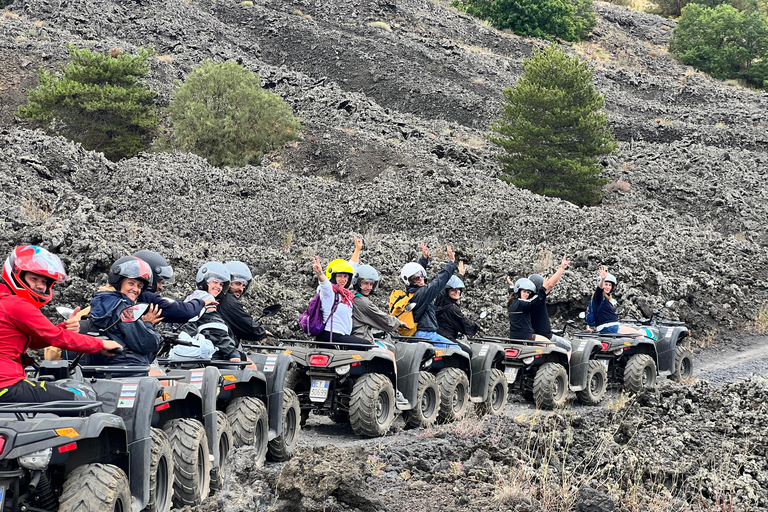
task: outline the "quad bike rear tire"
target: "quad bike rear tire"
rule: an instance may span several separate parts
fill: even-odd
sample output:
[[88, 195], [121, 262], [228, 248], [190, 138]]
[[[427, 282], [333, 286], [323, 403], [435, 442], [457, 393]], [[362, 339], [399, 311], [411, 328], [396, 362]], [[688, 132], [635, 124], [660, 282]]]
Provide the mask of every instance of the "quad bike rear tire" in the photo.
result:
[[407, 428], [427, 428], [433, 425], [437, 420], [440, 408], [440, 392], [438, 383], [436, 377], [432, 374], [425, 371], [420, 371], [415, 406], [409, 410], [403, 411], [404, 420]]
[[477, 406], [478, 413], [482, 415], [488, 414], [498, 416], [502, 414], [508, 398], [508, 384], [504, 373], [498, 369], [492, 369], [489, 378], [487, 397], [485, 401]]
[[551, 362], [546, 363], [539, 367], [534, 378], [533, 392], [535, 405], [539, 409], [545, 409], [549, 410], [561, 407], [565, 405], [567, 399], [569, 386], [567, 371], [564, 366], [558, 363]]
[[143, 512], [169, 512], [172, 504], [174, 472], [172, 448], [168, 437], [162, 429], [156, 428], [151, 428], [151, 457], [149, 467], [150, 488], [149, 493], [149, 501]]
[[77, 512], [85, 510], [91, 512], [131, 512], [131, 496], [128, 477], [123, 470], [115, 466], [107, 464], [96, 463], [83, 465], [74, 469], [67, 477], [62, 488], [62, 493], [59, 499], [59, 512]]
[[669, 378], [679, 383], [683, 383], [689, 381], [693, 376], [694, 363], [693, 360], [693, 353], [688, 348], [678, 345], [676, 348], [675, 369], [674, 373]]
[[284, 389], [282, 412], [282, 430], [279, 436], [268, 443], [268, 454], [271, 460], [278, 461], [287, 461], [293, 456], [298, 446], [298, 441], [301, 430], [300, 422], [301, 416], [301, 411], [298, 397], [294, 391], [290, 389]]
[[[296, 368], [292, 368], [287, 371], [284, 382], [284, 389], [288, 389], [293, 390], [296, 394], [309, 392], [306, 382], [306, 377], [301, 371]], [[301, 408], [300, 413], [300, 426], [304, 426], [309, 416], [310, 410]], [[348, 423], [348, 418], [347, 418], [341, 423]], [[301, 399], [300, 401], [300, 408], [301, 406]]]
[[657, 374], [656, 365], [652, 357], [646, 354], [635, 354], [628, 360], [624, 369], [622, 382], [624, 390], [634, 393], [638, 393], [647, 388], [654, 388]]
[[606, 366], [601, 361], [595, 360], [590, 360], [586, 380], [586, 384], [585, 388], [577, 393], [577, 398], [582, 404], [589, 405], [597, 405], [604, 399], [606, 392], [608, 379]]
[[349, 413], [350, 423], [354, 432], [358, 435], [372, 437], [378, 437], [386, 434], [394, 421], [395, 413], [395, 393], [393, 385], [390, 379], [384, 375], [376, 373], [367, 373], [358, 378], [354, 384], [350, 398]]
[[450, 367], [438, 371], [437, 378], [440, 390], [440, 411], [438, 417], [439, 423], [446, 423], [459, 420], [465, 417], [468, 411], [469, 397], [469, 380], [465, 372], [458, 368]]
[[262, 401], [253, 397], [238, 397], [231, 401], [226, 410], [226, 414], [232, 427], [234, 443], [234, 447], [253, 446], [256, 450], [255, 458], [257, 465], [261, 465], [265, 460], [268, 444], [269, 429], [267, 409]]
[[163, 429], [170, 441], [173, 455], [174, 477], [174, 487], [173, 502], [176, 508], [180, 508], [184, 506], [198, 506], [210, 493], [210, 478], [211, 464], [209, 456], [208, 442], [204, 426], [197, 420], [187, 418], [170, 420], [163, 425]]
[[211, 495], [220, 490], [223, 486], [223, 475], [222, 473], [226, 458], [229, 452], [234, 445], [234, 436], [232, 427], [225, 413], [221, 411], [217, 411], [217, 442], [219, 454], [219, 466], [211, 469]]

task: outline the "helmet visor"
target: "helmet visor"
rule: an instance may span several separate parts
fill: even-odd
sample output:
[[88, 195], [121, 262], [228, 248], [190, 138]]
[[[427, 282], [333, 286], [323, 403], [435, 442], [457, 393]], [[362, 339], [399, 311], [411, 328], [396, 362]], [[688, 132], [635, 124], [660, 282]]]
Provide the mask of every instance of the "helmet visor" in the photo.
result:
[[169, 264], [168, 266], [163, 266], [159, 267], [159, 270], [157, 274], [157, 278], [162, 280], [164, 285], [170, 285], [175, 283], [174, 273], [172, 268]]
[[151, 281], [152, 273], [148, 264], [142, 260], [137, 258], [121, 263], [120, 262], [119, 275], [125, 278], [141, 279], [147, 282]]
[[223, 284], [224, 283], [229, 282], [230, 280], [229, 276], [224, 276], [220, 274], [212, 272], [210, 272], [206, 275], [205, 279], [206, 283], [209, 283], [214, 280], [218, 281]]
[[231, 282], [234, 283], [239, 282], [245, 284], [247, 284], [249, 280], [246, 276], [236, 274], [232, 274], [231, 277]]
[[15, 253], [14, 266], [20, 271], [25, 271], [41, 275], [51, 279], [58, 283], [63, 283], [67, 278], [64, 266], [60, 259], [55, 255], [46, 250], [36, 246], [27, 246], [20, 251], [16, 249]]

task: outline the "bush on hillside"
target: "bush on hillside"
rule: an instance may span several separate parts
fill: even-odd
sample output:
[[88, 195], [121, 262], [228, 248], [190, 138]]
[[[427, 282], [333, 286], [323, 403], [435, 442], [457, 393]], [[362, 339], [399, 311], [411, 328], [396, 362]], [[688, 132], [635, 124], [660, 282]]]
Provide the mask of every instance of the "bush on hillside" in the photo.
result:
[[168, 143], [171, 147], [205, 157], [211, 165], [238, 167], [257, 163], [262, 154], [298, 138], [301, 126], [293, 116], [290, 108], [280, 96], [260, 88], [260, 77], [236, 62], [216, 63], [206, 61], [192, 71], [185, 82], [174, 94], [169, 110], [173, 133]]
[[691, 3], [695, 3], [707, 7], [716, 7], [719, 5], [729, 5], [741, 11], [751, 12], [760, 9], [760, 2], [764, 2], [764, 0], [666, 0], [651, 0], [656, 7], [650, 9], [650, 12], [664, 16], [676, 18], [680, 16], [684, 7]]
[[514, 88], [503, 89], [503, 117], [492, 124], [492, 134], [487, 138], [505, 150], [506, 154], [499, 156], [505, 179], [515, 185], [542, 195], [562, 198], [578, 205], [595, 204], [601, 197], [601, 187], [609, 180], [599, 177], [602, 169], [598, 162], [598, 156], [613, 152], [617, 145], [607, 124], [607, 115], [601, 111], [605, 98], [593, 88], [591, 67], [577, 57], [569, 57], [553, 44], [542, 51], [535, 51], [532, 57], [524, 61], [524, 73]]
[[719, 79], [742, 78], [759, 87], [765, 87], [764, 82], [768, 77], [765, 61], [768, 56], [768, 21], [765, 16], [758, 12], [742, 12], [729, 5], [721, 5], [711, 8], [696, 4], [686, 6], [670, 39], [669, 50], [680, 62], [690, 65]]
[[592, 0], [454, 0], [452, 5], [475, 17], [489, 21], [496, 28], [500, 30], [510, 29], [517, 34], [550, 39], [559, 38], [568, 41], [576, 41], [587, 36], [597, 23]]
[[83, 145], [86, 149], [103, 152], [108, 159], [115, 161], [132, 156], [145, 149], [159, 121], [154, 103], [156, 93], [137, 81], [149, 73], [149, 60], [155, 51], [141, 48], [135, 56], [113, 49], [107, 54], [92, 53], [87, 49], [78, 50], [71, 43], [68, 47], [72, 61], [62, 69], [62, 76], [40, 68], [38, 88], [29, 92], [28, 106], [20, 106], [18, 112], [21, 117], [33, 120], [53, 133], [61, 135]]

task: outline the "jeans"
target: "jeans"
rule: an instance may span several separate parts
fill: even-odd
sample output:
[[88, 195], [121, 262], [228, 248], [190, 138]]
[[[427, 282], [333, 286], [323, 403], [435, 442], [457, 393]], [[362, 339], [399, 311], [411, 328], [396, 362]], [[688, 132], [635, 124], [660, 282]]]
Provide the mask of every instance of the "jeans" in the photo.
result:
[[446, 338], [436, 333], [437, 332], [421, 331], [417, 330], [414, 335], [414, 337], [419, 338], [426, 338], [436, 342], [439, 342], [436, 346], [445, 348], [449, 346], [457, 346], [458, 344], [449, 340]]

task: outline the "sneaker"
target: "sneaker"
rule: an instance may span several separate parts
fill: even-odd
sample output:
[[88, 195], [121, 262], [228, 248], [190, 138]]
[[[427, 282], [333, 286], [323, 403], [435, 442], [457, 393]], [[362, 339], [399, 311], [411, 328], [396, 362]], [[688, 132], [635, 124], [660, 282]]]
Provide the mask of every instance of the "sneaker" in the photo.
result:
[[399, 406], [409, 406], [410, 404], [409, 402], [400, 391], [396, 391], [396, 405]]

